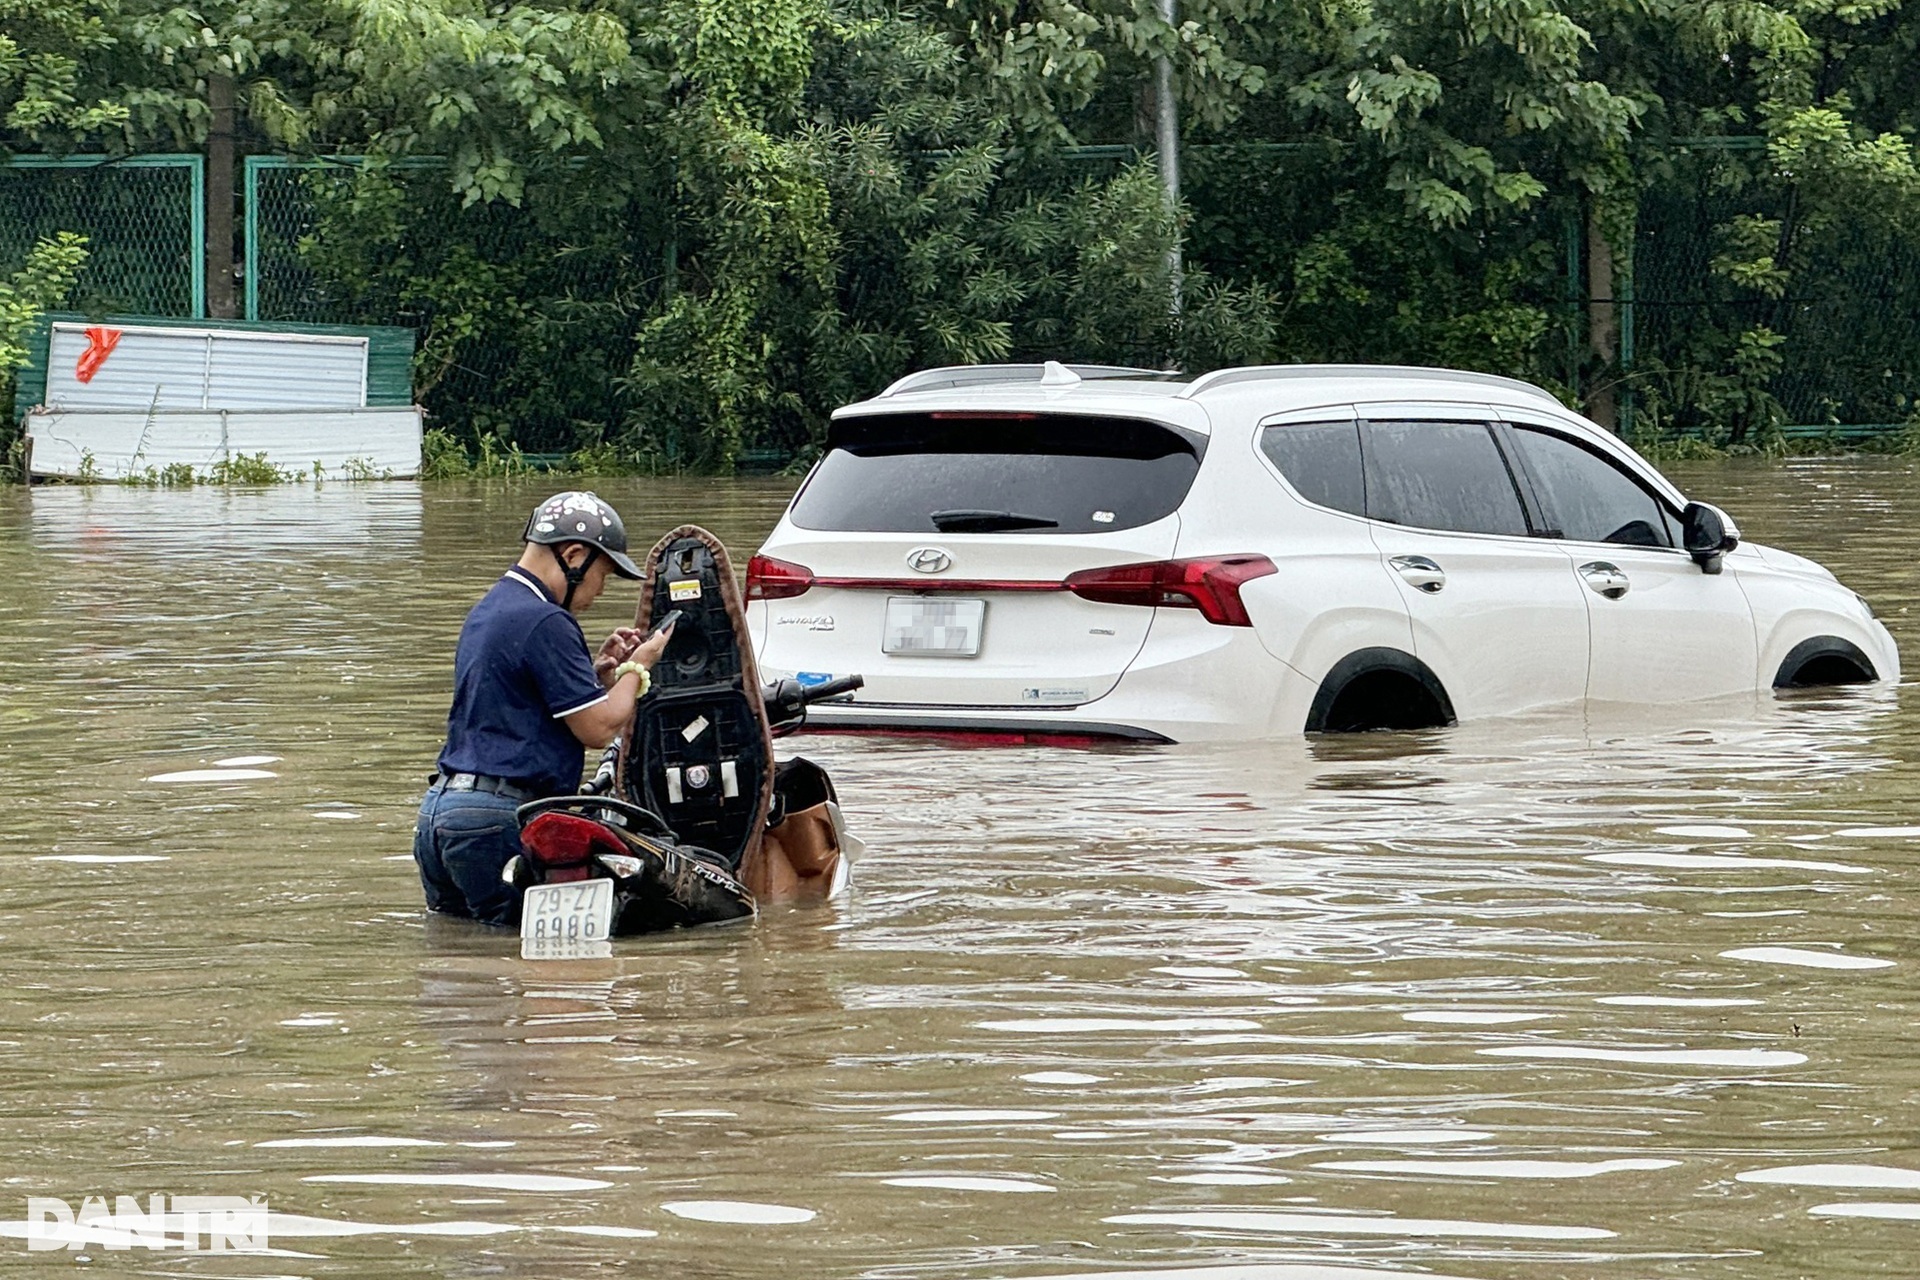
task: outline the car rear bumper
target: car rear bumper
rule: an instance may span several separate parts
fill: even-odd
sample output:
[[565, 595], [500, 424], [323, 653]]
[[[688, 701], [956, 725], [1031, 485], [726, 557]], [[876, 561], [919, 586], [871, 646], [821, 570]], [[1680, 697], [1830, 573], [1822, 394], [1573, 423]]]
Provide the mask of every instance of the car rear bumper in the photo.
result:
[[1139, 657], [1108, 694], [1072, 707], [990, 707], [849, 701], [819, 704], [810, 709], [808, 724], [812, 730], [927, 734], [1057, 741], [1079, 739], [1160, 743], [1260, 739], [1302, 733], [1316, 686], [1267, 653], [1251, 629], [1214, 627], [1187, 610], [1162, 610]]
[[1046, 742], [1070, 744], [1077, 741], [1126, 741], [1164, 744], [1175, 740], [1146, 727], [1102, 721], [1065, 712], [1046, 714], [981, 709], [953, 709], [822, 704], [808, 709], [807, 731], [942, 736], [997, 742]]

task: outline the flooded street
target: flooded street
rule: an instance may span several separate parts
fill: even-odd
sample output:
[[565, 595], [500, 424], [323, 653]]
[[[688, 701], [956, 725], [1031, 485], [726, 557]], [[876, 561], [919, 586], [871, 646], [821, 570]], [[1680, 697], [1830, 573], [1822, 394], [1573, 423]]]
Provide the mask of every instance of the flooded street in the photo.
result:
[[[276, 1257], [87, 1250], [107, 1274], [204, 1277], [591, 1276], [1309, 1280], [1900, 1276], [1920, 1249], [1920, 696], [1880, 687], [1668, 709], [1566, 711], [1445, 731], [1225, 747], [983, 748], [813, 735], [782, 744], [829, 766], [867, 852], [848, 903], [770, 912], [752, 927], [619, 943], [613, 961], [522, 962], [516, 939], [424, 915], [408, 849], [414, 808], [440, 742], [460, 618], [513, 555], [524, 514], [554, 483], [339, 485], [254, 491], [0, 487], [0, 741], [5, 744], [0, 1062], [0, 1274], [71, 1274], [73, 1254], [25, 1252], [28, 1196], [265, 1195]], [[1920, 669], [1920, 466], [1906, 459], [1666, 467], [1691, 495], [1726, 506], [1749, 538], [1815, 557], [1868, 597]], [[744, 558], [779, 516], [793, 482], [606, 481], [638, 545], [686, 518], [710, 525]], [[633, 586], [616, 584], [585, 623], [592, 639], [632, 615]]]

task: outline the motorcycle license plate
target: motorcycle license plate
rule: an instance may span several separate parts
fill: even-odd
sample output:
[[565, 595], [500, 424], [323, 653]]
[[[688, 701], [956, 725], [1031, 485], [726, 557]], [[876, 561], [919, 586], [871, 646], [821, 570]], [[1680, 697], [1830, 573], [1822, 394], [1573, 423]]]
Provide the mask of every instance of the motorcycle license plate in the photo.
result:
[[523, 896], [521, 930], [523, 958], [577, 958], [611, 954], [610, 935], [614, 901], [613, 881], [604, 877], [578, 882], [530, 887]]
[[986, 605], [985, 600], [911, 596], [888, 597], [883, 628], [883, 652], [893, 656], [973, 657], [979, 653]]

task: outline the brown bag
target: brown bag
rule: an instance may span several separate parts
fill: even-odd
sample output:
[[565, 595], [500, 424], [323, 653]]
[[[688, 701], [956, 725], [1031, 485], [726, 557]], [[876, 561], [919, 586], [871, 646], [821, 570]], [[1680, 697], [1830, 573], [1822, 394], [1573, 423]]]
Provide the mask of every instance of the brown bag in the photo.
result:
[[826, 898], [832, 892], [843, 852], [827, 805], [837, 799], [824, 769], [798, 756], [777, 766], [774, 788], [785, 817], [767, 831], [758, 848], [750, 851], [741, 868], [741, 880], [760, 902]]

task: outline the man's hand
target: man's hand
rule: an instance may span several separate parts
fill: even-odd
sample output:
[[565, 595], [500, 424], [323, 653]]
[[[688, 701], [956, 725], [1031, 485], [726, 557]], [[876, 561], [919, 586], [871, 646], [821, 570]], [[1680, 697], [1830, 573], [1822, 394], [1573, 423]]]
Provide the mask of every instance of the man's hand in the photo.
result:
[[595, 673], [603, 685], [610, 683], [615, 666], [634, 656], [635, 650], [641, 646], [644, 636], [637, 628], [623, 627], [613, 631], [601, 645], [593, 664]]
[[[662, 655], [677, 626], [676, 622], [636, 644], [624, 660], [633, 660], [639, 662], [650, 670]], [[639, 633], [633, 630], [632, 634], [639, 640]]]
[[608, 697], [565, 718], [568, 728], [583, 745], [597, 749], [605, 747], [633, 721], [637, 689], [635, 683], [615, 681], [612, 677], [614, 666], [629, 661], [637, 661], [650, 670], [662, 655], [674, 629], [669, 627], [642, 641], [640, 632], [631, 628], [618, 629], [603, 645], [595, 661], [596, 672], [610, 691]]

